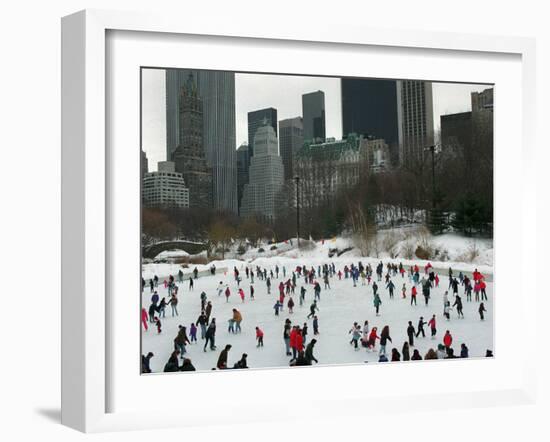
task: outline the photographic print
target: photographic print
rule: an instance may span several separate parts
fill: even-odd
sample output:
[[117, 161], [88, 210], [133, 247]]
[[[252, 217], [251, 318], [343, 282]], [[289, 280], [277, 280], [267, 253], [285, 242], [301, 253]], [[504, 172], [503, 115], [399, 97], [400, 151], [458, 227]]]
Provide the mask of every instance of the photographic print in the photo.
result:
[[315, 76], [168, 68], [141, 68], [141, 336], [141, 373], [307, 367], [327, 365], [386, 363], [492, 357], [494, 344], [493, 233], [493, 85], [433, 82], [419, 80]]

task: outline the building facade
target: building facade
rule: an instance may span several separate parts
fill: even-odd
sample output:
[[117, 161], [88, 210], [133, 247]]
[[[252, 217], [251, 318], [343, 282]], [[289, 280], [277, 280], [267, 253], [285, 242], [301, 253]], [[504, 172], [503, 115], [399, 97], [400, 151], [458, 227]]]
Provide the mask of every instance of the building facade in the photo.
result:
[[478, 112], [486, 110], [493, 111], [493, 88], [489, 88], [479, 92], [471, 92], [471, 104], [472, 112]]
[[242, 217], [258, 216], [269, 221], [274, 221], [281, 210], [283, 202], [284, 170], [282, 160], [278, 152], [278, 141], [273, 127], [267, 123], [258, 129], [254, 138], [254, 154], [250, 160], [249, 177], [249, 182], [244, 185], [241, 209], [240, 213]]
[[412, 80], [403, 80], [398, 82], [397, 93], [398, 91], [398, 114], [400, 134], [399, 139], [401, 139], [399, 160], [402, 166], [416, 167], [425, 157], [426, 153], [425, 149], [434, 144], [433, 102], [432, 89], [432, 84], [428, 82]]
[[247, 118], [248, 124], [248, 135], [249, 157], [252, 157], [254, 154], [254, 140], [256, 133], [258, 129], [266, 124], [270, 125], [274, 130], [276, 136], [278, 136], [277, 123], [277, 109], [269, 107], [271, 108], [260, 109], [255, 111], [248, 112]]
[[328, 139], [323, 143], [310, 143], [306, 142], [296, 155], [296, 174], [300, 179], [299, 183], [300, 204], [304, 207], [314, 207], [330, 201], [336, 197], [338, 193], [354, 186], [369, 173], [369, 164], [367, 139], [356, 134], [350, 134], [343, 140]]
[[146, 173], [147, 175], [148, 171], [148, 159], [146, 153], [141, 148], [140, 155], [140, 159], [141, 175], [141, 179], [143, 179]]
[[185, 186], [185, 182], [182, 174], [175, 171], [175, 164], [172, 162], [158, 162], [158, 172], [146, 173], [143, 178], [142, 187], [142, 199], [144, 207], [157, 208], [185, 208], [189, 207], [189, 189]]
[[351, 133], [355, 133], [365, 136], [373, 136], [379, 139], [384, 139], [388, 145], [397, 147], [400, 143], [399, 134], [399, 128], [397, 90], [398, 82], [394, 80], [360, 79], [353, 78], [341, 78], [342, 128], [344, 136]]
[[325, 104], [325, 97], [324, 92], [319, 90], [315, 92], [304, 94], [302, 96], [303, 135], [304, 141], [310, 141], [315, 143], [324, 142], [326, 138]]
[[285, 181], [292, 180], [294, 177], [294, 157], [297, 151], [302, 147], [304, 142], [303, 129], [303, 121], [302, 117], [296, 117], [279, 121], [279, 139], [280, 153], [284, 167], [284, 177]]
[[430, 82], [410, 80], [389, 80], [344, 78], [341, 82], [342, 106], [342, 126], [344, 134], [354, 133], [385, 140], [388, 146], [391, 165], [413, 165], [418, 161], [423, 161], [424, 149], [434, 143], [433, 107], [432, 86]]
[[166, 128], [167, 158], [171, 158], [173, 152], [178, 146], [180, 139], [179, 94], [181, 89], [185, 84], [190, 73], [192, 73], [196, 82], [198, 93], [202, 100], [203, 112], [203, 145], [208, 165], [211, 169], [213, 186], [212, 198], [214, 209], [237, 212], [237, 183], [235, 125], [235, 76], [234, 72], [178, 69], [166, 69]]
[[237, 195], [238, 199], [239, 215], [241, 211], [242, 196], [244, 189], [245, 184], [249, 183], [249, 170], [250, 162], [249, 147], [247, 143], [243, 143], [237, 150]]
[[378, 173], [385, 172], [391, 169], [390, 152], [389, 146], [384, 139], [369, 137], [363, 142], [367, 151], [369, 168], [371, 173]]
[[213, 204], [212, 195], [213, 188], [212, 171], [207, 162], [203, 145], [203, 104], [198, 92], [197, 86], [192, 73], [189, 73], [186, 84], [180, 89], [179, 110], [179, 144], [172, 154], [172, 160], [175, 165], [175, 171], [181, 173], [190, 191], [189, 207], [194, 208], [212, 208]]

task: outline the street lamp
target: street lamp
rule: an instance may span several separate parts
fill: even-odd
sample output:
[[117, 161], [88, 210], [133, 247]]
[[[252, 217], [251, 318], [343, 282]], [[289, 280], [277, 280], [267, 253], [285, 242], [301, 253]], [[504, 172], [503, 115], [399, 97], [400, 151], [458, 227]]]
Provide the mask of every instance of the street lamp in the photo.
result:
[[297, 241], [298, 249], [300, 246], [299, 240], [300, 230], [300, 226], [299, 221], [300, 223], [299, 208], [299, 183], [300, 177], [295, 175], [294, 179], [296, 183], [296, 212], [296, 221], [297, 237]]

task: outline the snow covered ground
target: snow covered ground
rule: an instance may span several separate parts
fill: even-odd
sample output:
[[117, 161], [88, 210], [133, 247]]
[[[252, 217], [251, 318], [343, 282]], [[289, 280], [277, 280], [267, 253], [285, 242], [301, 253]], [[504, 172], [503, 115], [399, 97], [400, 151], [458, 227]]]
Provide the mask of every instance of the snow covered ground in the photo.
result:
[[[161, 263], [149, 263], [142, 266], [143, 277], [147, 280], [151, 278], [156, 274], [161, 280], [171, 274], [176, 275], [180, 268], [185, 273], [191, 273], [196, 266], [200, 270], [208, 270], [212, 264], [219, 268], [226, 267], [231, 269], [235, 266], [243, 269], [245, 264], [265, 266], [285, 265], [292, 266], [296, 259], [302, 263], [317, 265], [329, 262], [340, 262], [344, 265], [361, 259], [363, 263], [392, 262], [401, 262], [405, 265], [418, 264], [421, 268], [430, 261], [435, 268], [446, 269], [450, 268], [471, 272], [476, 268], [484, 273], [492, 274], [493, 258], [493, 243], [491, 239], [474, 239], [451, 233], [435, 236], [428, 236], [428, 240], [433, 247], [443, 252], [446, 260], [433, 260], [405, 259], [403, 251], [407, 243], [411, 243], [414, 249], [421, 243], [420, 235], [414, 235], [414, 229], [401, 228], [390, 230], [383, 230], [378, 232], [380, 244], [384, 241], [384, 237], [390, 233], [400, 235], [396, 247], [398, 257], [392, 260], [388, 253], [381, 249], [378, 256], [363, 257], [351, 238], [339, 237], [331, 239], [312, 241], [300, 239], [302, 248], [298, 250], [296, 239], [272, 244], [263, 244], [257, 248], [251, 248], [242, 255], [233, 254], [234, 258], [221, 261], [213, 261], [206, 265], [199, 265], [189, 264], [187, 268], [169, 262]], [[185, 251], [177, 250], [172, 250], [160, 253], [156, 258], [161, 259], [189, 256]], [[348, 248], [352, 248], [340, 257], [328, 258], [329, 251], [336, 248], [341, 251]], [[467, 258], [473, 247], [479, 254], [472, 260]], [[233, 245], [234, 252], [238, 248], [237, 243]], [[263, 252], [258, 251], [263, 248]], [[232, 255], [229, 251], [228, 256]], [[271, 250], [274, 245], [275, 249]]]
[[[462, 264], [441, 262], [440, 287], [433, 290], [429, 305], [425, 307], [423, 295], [419, 294], [417, 306], [410, 306], [411, 283], [408, 278], [394, 277], [396, 288], [394, 299], [390, 299], [384, 284], [378, 283], [382, 301], [380, 316], [376, 317], [373, 302], [372, 287], [359, 284], [354, 288], [350, 279], [331, 278], [331, 290], [322, 290], [318, 313], [320, 330], [314, 354], [321, 364], [376, 363], [379, 353], [362, 350], [355, 351], [349, 343], [350, 339], [348, 332], [354, 322], [361, 324], [366, 320], [380, 331], [384, 325], [389, 325], [393, 343], [387, 343], [388, 355], [394, 346], [400, 351], [407, 338], [406, 331], [409, 319], [415, 327], [421, 315], [426, 321], [435, 313], [439, 330], [435, 340], [419, 337], [415, 344], [423, 358], [429, 348], [436, 348], [447, 329], [452, 333], [455, 354], [460, 354], [460, 343], [467, 343], [471, 357], [483, 357], [487, 349], [493, 349], [493, 287], [490, 265]], [[268, 296], [265, 282], [255, 279], [255, 301], [249, 298], [250, 281], [244, 275], [241, 284], [246, 294], [246, 300], [242, 304], [231, 270], [235, 266], [243, 271], [246, 262], [237, 260], [214, 261], [218, 268], [229, 268], [229, 272], [197, 278], [193, 292], [189, 290], [187, 281], [179, 285], [179, 316], [172, 318], [169, 306], [162, 321], [162, 333], [158, 335], [154, 326], [142, 332], [142, 353], [154, 352], [150, 367], [153, 372], [161, 372], [173, 349], [173, 340], [180, 324], [188, 328], [200, 314], [200, 294], [203, 290], [213, 305], [212, 315], [218, 324], [216, 339], [217, 350], [204, 352], [199, 332], [199, 343], [187, 346], [188, 355], [197, 370], [210, 370], [215, 367], [219, 353], [228, 344], [232, 345], [227, 365], [232, 366], [244, 353], [248, 353], [248, 364], [251, 368], [270, 367], [288, 367], [289, 359], [284, 352], [283, 329], [285, 319], [290, 318], [293, 324], [302, 325], [307, 322], [309, 330], [308, 341], [313, 337], [312, 321], [306, 318], [313, 299], [313, 286], [306, 284], [306, 303], [300, 308], [298, 301], [300, 287], [305, 284], [300, 277], [297, 283], [294, 313], [289, 315], [286, 305], [278, 317], [274, 315], [273, 307], [278, 296], [278, 285], [281, 279], [272, 281], [272, 293]], [[471, 270], [476, 267], [488, 274], [487, 293], [490, 301], [485, 302], [487, 310], [485, 322], [479, 319], [477, 302], [467, 302], [461, 286], [458, 293], [463, 297], [465, 319], [457, 319], [456, 310], [451, 311], [451, 319], [448, 323], [443, 316], [443, 294], [448, 285], [447, 269], [450, 264], [455, 269]], [[346, 255], [330, 260], [326, 253], [334, 244], [326, 241], [309, 252], [300, 252], [300, 258], [291, 257], [297, 251], [291, 250], [280, 256], [251, 259], [249, 266], [260, 266], [268, 269], [285, 266], [288, 278], [297, 265], [315, 266], [334, 262], [338, 271], [346, 264], [357, 263], [359, 258]], [[180, 266], [173, 264], [148, 264], [143, 266], [143, 276], [147, 279], [157, 273], [162, 280], [169, 274], [176, 274]], [[229, 334], [226, 328], [233, 308], [238, 308], [243, 315], [242, 334]], [[232, 294], [227, 304], [224, 296], [218, 297], [216, 289], [219, 281], [229, 285]], [[265, 332], [263, 348], [256, 348], [255, 325]], [[142, 295], [142, 307], [149, 308], [151, 295], [147, 285]], [[407, 290], [407, 299], [401, 299], [401, 288], [405, 282]], [[159, 284], [159, 295], [168, 297], [163, 285]], [[361, 258], [361, 262], [378, 262], [378, 258]], [[415, 260], [419, 265], [423, 269], [424, 261]], [[406, 265], [412, 261], [396, 259]], [[209, 266], [197, 266], [201, 271]]]

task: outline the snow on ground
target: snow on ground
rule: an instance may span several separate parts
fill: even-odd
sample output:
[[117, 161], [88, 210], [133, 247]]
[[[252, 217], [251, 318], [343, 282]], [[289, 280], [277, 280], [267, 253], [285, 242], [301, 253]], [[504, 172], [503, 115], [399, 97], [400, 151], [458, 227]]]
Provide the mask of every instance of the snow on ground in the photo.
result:
[[[438, 260], [431, 260], [407, 259], [403, 258], [403, 249], [407, 242], [412, 242], [414, 249], [421, 243], [420, 235], [414, 235], [415, 228], [399, 228], [401, 229], [383, 230], [378, 232], [380, 242], [384, 242], [384, 237], [389, 234], [396, 234], [401, 237], [398, 242], [396, 247], [399, 252], [397, 258], [391, 259], [388, 253], [380, 249], [379, 256], [362, 257], [360, 251], [354, 247], [353, 239], [343, 237], [314, 241], [300, 239], [301, 249], [297, 248], [296, 238], [273, 244], [263, 244], [257, 248], [252, 248], [242, 255], [232, 254], [236, 258], [219, 261], [213, 261], [206, 265], [199, 265], [189, 264], [187, 269], [178, 264], [168, 263], [151, 263], [142, 265], [143, 277], [147, 280], [151, 278], [156, 274], [162, 279], [167, 278], [169, 274], [176, 275], [181, 268], [185, 275], [192, 272], [195, 267], [200, 271], [205, 271], [213, 264], [218, 268], [227, 268], [231, 269], [235, 266], [242, 270], [247, 262], [250, 265], [289, 265], [296, 260], [315, 265], [322, 264], [329, 260], [343, 265], [360, 260], [364, 263], [391, 262], [401, 262], [405, 265], [412, 265], [418, 263], [421, 268], [429, 262], [437, 269], [445, 270], [451, 267], [455, 270], [472, 272], [476, 268], [484, 273], [492, 274], [493, 260], [493, 243], [491, 239], [472, 239], [453, 233], [448, 233], [436, 236], [428, 236], [428, 240], [434, 248], [445, 252], [447, 257], [446, 261]], [[336, 248], [341, 251], [347, 248], [353, 249], [338, 257], [328, 258], [329, 251]], [[471, 261], [466, 259], [474, 246], [479, 255]], [[169, 257], [172, 251], [168, 251], [164, 257]], [[265, 250], [260, 253], [259, 248]], [[237, 249], [236, 243], [233, 248]], [[271, 250], [274, 245], [275, 249]]]
[[190, 256], [191, 255], [183, 250], [177, 249], [173, 249], [175, 250], [167, 250], [160, 253], [154, 258], [158, 260], [186, 257]]
[[[247, 298], [242, 304], [231, 270], [235, 266], [242, 269], [245, 262], [234, 260], [213, 262], [218, 268], [227, 267], [229, 271], [212, 276], [203, 276], [196, 279], [194, 290], [190, 292], [186, 281], [179, 285], [179, 316], [172, 318], [169, 306], [162, 321], [162, 333], [158, 334], [153, 323], [147, 331], [142, 331], [142, 354], [152, 351], [155, 355], [151, 361], [152, 372], [161, 372], [173, 349], [173, 340], [180, 324], [188, 328], [200, 314], [200, 292], [205, 291], [213, 305], [212, 316], [217, 320], [216, 351], [204, 352], [200, 334], [198, 343], [187, 346], [187, 355], [198, 370], [209, 370], [215, 367], [220, 351], [228, 344], [232, 345], [228, 363], [231, 367], [244, 353], [248, 353], [248, 363], [251, 368], [288, 366], [289, 360], [285, 353], [283, 329], [285, 319], [290, 318], [293, 324], [302, 325], [307, 322], [309, 331], [307, 342], [313, 337], [312, 321], [306, 318], [313, 299], [313, 287], [298, 278], [296, 292], [294, 314], [288, 314], [286, 305], [278, 317], [274, 315], [273, 307], [278, 296], [278, 284], [282, 278], [272, 280], [272, 293], [268, 296], [265, 282], [255, 278], [255, 301], [249, 298], [250, 280], [241, 272], [243, 279], [241, 283]], [[439, 330], [435, 340], [431, 340], [426, 326], [428, 337], [416, 339], [416, 347], [423, 357], [429, 348], [434, 348], [442, 341], [445, 330], [449, 329], [454, 339], [455, 354], [460, 354], [460, 344], [464, 342], [469, 348], [471, 357], [483, 357], [487, 349], [493, 349], [493, 284], [488, 277], [487, 290], [489, 301], [485, 303], [487, 310], [485, 321], [480, 321], [477, 310], [480, 303], [466, 301], [462, 288], [458, 289], [463, 299], [465, 319], [457, 319], [456, 311], [451, 311], [451, 319], [448, 323], [443, 316], [443, 294], [448, 285], [447, 262], [443, 270], [439, 271], [441, 280], [440, 287], [433, 289], [429, 305], [425, 307], [423, 295], [418, 294], [418, 305], [410, 305], [411, 282], [398, 276], [393, 279], [396, 286], [394, 299], [389, 299], [388, 292], [383, 283], [378, 283], [382, 301], [380, 317], [375, 316], [371, 286], [353, 286], [351, 279], [331, 278], [331, 290], [322, 290], [318, 313], [320, 330], [314, 354], [321, 364], [374, 363], [378, 360], [378, 353], [364, 350], [355, 351], [349, 343], [350, 337], [348, 332], [354, 321], [362, 325], [367, 320], [380, 331], [384, 325], [389, 325], [393, 343], [387, 343], [388, 355], [394, 346], [400, 351], [407, 338], [406, 328], [410, 319], [415, 327], [421, 315], [426, 321], [435, 313]], [[324, 250], [314, 250], [310, 258], [303, 256], [298, 259], [281, 256], [273, 258], [257, 258], [251, 263], [271, 269], [277, 264], [286, 266], [287, 278], [298, 264], [308, 266], [334, 262], [338, 270], [358, 259], [344, 256], [329, 260]], [[226, 331], [233, 307], [239, 309], [243, 316], [242, 333], [233, 335]], [[218, 298], [216, 288], [220, 281], [229, 285], [232, 294], [227, 304], [224, 294]], [[264, 348], [256, 348], [255, 325], [264, 330]], [[165, 264], [154, 269], [164, 276], [161, 270], [176, 274], [180, 266]], [[303, 284], [307, 290], [305, 304], [300, 308], [297, 295]], [[143, 306], [148, 310], [151, 294], [147, 285], [142, 295]], [[153, 274], [152, 265], [144, 265], [144, 278]], [[407, 299], [401, 299], [401, 288], [404, 282], [407, 289]], [[161, 298], [168, 294], [160, 283], [158, 290]], [[378, 262], [376, 258], [362, 258], [363, 262]], [[209, 269], [209, 265], [196, 267], [200, 270]], [[479, 266], [482, 273], [491, 269]], [[422, 268], [424, 263], [416, 260]], [[326, 248], [327, 242], [320, 248]]]

